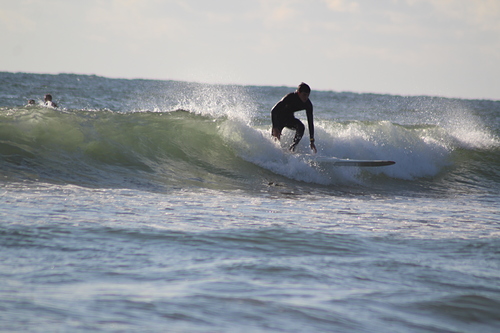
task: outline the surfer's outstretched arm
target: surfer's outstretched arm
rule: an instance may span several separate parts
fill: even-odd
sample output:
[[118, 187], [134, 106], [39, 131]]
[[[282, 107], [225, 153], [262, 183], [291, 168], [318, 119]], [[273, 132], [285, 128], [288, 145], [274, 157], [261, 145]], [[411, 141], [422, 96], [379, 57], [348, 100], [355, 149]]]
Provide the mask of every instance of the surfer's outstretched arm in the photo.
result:
[[317, 152], [317, 149], [314, 142], [315, 141], [314, 138], [311, 138], [310, 141], [310, 147], [314, 154], [318, 153]]

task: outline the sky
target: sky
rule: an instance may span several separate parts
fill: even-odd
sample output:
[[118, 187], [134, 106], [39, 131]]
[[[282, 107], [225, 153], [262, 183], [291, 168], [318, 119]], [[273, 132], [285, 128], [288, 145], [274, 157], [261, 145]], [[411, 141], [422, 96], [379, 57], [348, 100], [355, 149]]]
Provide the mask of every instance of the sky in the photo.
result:
[[366, 93], [385, 93], [399, 95], [422, 95], [500, 100], [500, 0], [221, 0], [0, 0], [0, 71], [56, 74], [61, 73], [90, 74], [114, 78], [139, 78], [211, 83], [294, 87], [304, 80], [312, 89]]

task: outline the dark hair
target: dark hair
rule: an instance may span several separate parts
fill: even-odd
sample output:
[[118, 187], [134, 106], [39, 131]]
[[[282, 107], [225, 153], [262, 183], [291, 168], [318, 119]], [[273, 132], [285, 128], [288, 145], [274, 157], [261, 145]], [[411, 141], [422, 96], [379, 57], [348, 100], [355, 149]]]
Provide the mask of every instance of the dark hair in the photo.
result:
[[298, 92], [303, 92], [310, 93], [311, 91], [310, 86], [303, 82], [300, 84], [299, 84], [298, 88]]

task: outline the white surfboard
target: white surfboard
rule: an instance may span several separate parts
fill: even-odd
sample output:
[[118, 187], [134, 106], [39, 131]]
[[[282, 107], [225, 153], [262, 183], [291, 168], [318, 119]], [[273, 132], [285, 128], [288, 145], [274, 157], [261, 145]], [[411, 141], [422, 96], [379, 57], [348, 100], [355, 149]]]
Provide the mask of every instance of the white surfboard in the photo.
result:
[[367, 167], [374, 167], [387, 166], [392, 165], [396, 163], [395, 161], [383, 160], [365, 160], [345, 159], [341, 159], [334, 157], [330, 157], [318, 156], [316, 157], [311, 157], [310, 161], [320, 163], [326, 163], [337, 166], [344, 166]]

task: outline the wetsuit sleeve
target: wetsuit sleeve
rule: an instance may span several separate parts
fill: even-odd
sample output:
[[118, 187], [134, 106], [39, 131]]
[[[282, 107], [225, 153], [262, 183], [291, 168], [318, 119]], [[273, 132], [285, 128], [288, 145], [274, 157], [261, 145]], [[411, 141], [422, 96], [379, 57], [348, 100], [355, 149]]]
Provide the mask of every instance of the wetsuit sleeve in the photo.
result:
[[310, 137], [312, 140], [314, 137], [314, 130], [313, 111], [313, 106], [310, 100], [306, 109], [307, 120], [308, 122], [308, 126]]

